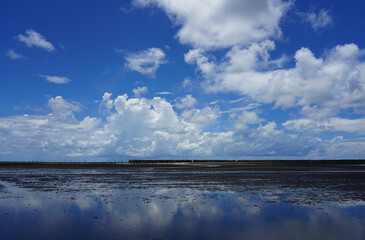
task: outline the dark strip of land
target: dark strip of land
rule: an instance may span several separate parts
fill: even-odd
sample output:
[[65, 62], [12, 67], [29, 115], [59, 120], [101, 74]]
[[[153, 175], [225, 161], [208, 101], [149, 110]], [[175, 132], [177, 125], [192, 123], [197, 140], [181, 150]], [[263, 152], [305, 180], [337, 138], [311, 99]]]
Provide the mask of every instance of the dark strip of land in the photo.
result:
[[298, 165], [311, 166], [336, 165], [359, 164], [365, 164], [365, 159], [349, 159], [347, 160], [130, 160], [127, 162], [50, 162], [34, 161], [30, 162], [20, 161], [0, 161], [0, 167], [21, 168], [113, 168], [149, 166], [182, 166], [187, 165], [191, 166], [212, 165], [219, 165], [224, 166], [228, 165], [232, 166], [237, 165], [241, 166], [248, 165], [248, 166], [255, 165], [289, 165], [300, 166]]

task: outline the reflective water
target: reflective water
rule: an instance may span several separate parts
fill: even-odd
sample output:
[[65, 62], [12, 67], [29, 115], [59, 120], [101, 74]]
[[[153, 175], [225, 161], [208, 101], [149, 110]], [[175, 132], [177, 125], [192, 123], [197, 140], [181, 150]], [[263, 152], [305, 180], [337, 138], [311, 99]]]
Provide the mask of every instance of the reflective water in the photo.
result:
[[317, 168], [305, 167], [284, 167], [262, 166], [238, 167], [176, 167], [101, 169], [32, 169], [28, 168], [12, 169], [0, 168], [0, 239], [365, 239], [365, 166], [334, 166]]

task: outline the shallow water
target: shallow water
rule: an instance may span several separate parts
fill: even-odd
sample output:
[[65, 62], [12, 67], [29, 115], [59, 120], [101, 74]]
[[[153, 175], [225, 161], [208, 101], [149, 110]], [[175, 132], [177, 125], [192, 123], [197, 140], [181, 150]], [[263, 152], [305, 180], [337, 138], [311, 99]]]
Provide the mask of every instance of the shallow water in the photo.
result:
[[109, 169], [78, 169], [0, 168], [0, 239], [365, 239], [365, 166], [356, 165], [311, 167], [305, 166], [261, 166], [165, 167], [148, 167]]

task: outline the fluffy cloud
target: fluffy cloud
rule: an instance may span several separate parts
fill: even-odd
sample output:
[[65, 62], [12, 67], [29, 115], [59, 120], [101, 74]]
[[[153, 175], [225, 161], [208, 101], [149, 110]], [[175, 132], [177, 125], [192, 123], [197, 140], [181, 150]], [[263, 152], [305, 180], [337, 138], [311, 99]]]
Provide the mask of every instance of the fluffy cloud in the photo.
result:
[[161, 49], [157, 48], [149, 48], [147, 50], [135, 53], [130, 53], [125, 56], [126, 64], [127, 67], [131, 70], [136, 71], [142, 74], [147, 75], [153, 78], [160, 65], [166, 63], [165, 54]]
[[[29, 115], [0, 118], [0, 159], [44, 160], [73, 160], [94, 159], [105, 160], [109, 159], [148, 158], [234, 158], [243, 158], [266, 157], [270, 158], [283, 157], [305, 157], [309, 154], [315, 152], [319, 142], [318, 138], [302, 137], [278, 129], [275, 122], [265, 122], [252, 112], [246, 112], [234, 119], [247, 125], [246, 129], [234, 124], [226, 131], [216, 132], [204, 130], [209, 126], [217, 126], [220, 115], [217, 108], [206, 107], [201, 109], [192, 109], [184, 111], [180, 115], [174, 111], [173, 105], [162, 98], [156, 97], [151, 99], [141, 98], [130, 98], [126, 95], [121, 95], [112, 100], [111, 94], [105, 93], [101, 102], [109, 111], [104, 119], [93, 118], [88, 116], [81, 120], [77, 120], [73, 114], [81, 110], [79, 104], [64, 99], [60, 96], [50, 99], [48, 103], [51, 113], [46, 115]], [[249, 124], [260, 124], [252, 129]]]
[[360, 49], [354, 44], [338, 45], [322, 58], [316, 58], [308, 48], [302, 48], [295, 53], [295, 67], [287, 69], [270, 70], [265, 68], [269, 61], [269, 51], [275, 47], [271, 40], [253, 44], [246, 48], [233, 48], [227, 53], [224, 61], [217, 63], [210, 59], [203, 53], [197, 50], [191, 50], [185, 56], [185, 61], [191, 64], [195, 63], [205, 79], [204, 86], [208, 92], [236, 92], [251, 97], [256, 101], [269, 104], [273, 103], [278, 107], [289, 108], [298, 106], [302, 108], [302, 113], [310, 114], [319, 116], [318, 111], [326, 112], [330, 116], [337, 114], [339, 110], [350, 108], [363, 108], [363, 102], [365, 98], [365, 65], [360, 60]]
[[30, 30], [26, 30], [26, 34], [25, 35], [19, 34], [16, 39], [22, 42], [28, 47], [38, 47], [43, 49], [49, 52], [53, 52], [55, 49], [55, 47], [51, 44], [53, 43], [48, 42], [45, 37], [41, 34], [31, 29]]
[[137, 87], [136, 89], [133, 89], [133, 92], [135, 97], [139, 97], [147, 93], [148, 92], [148, 88], [145, 86], [141, 87]]
[[178, 31], [177, 36], [182, 44], [189, 44], [195, 47], [209, 49], [230, 47], [237, 45], [243, 45], [273, 37], [277, 37], [281, 35], [281, 31], [279, 27], [280, 20], [292, 3], [279, 0], [232, 0], [228, 1], [220, 0], [209, 0], [197, 1], [191, 0], [187, 1], [171, 0], [134, 0], [133, 5], [140, 7], [157, 6], [163, 10], [176, 25], [180, 25], [181, 29]]
[[102, 98], [102, 100], [100, 104], [100, 109], [106, 109], [109, 113], [112, 109], [114, 104], [114, 102], [111, 98], [112, 94], [110, 93], [105, 92]]
[[329, 13], [329, 10], [327, 10], [321, 9], [319, 13], [317, 15], [314, 11], [301, 15], [304, 17], [305, 21], [309, 22], [314, 30], [318, 30], [332, 24], [332, 17]]
[[175, 106], [179, 109], [190, 108], [194, 107], [194, 106], [197, 102], [195, 98], [193, 97], [191, 97], [193, 96], [189, 94], [184, 97], [180, 98], [177, 99], [176, 102]]
[[250, 124], [257, 124], [263, 121], [263, 120], [259, 118], [258, 114], [254, 111], [243, 111], [239, 114], [235, 113], [230, 114], [230, 119], [233, 120], [235, 129], [248, 129]]
[[68, 101], [64, 99], [60, 96], [57, 96], [57, 97], [49, 99], [48, 103], [48, 107], [52, 110], [52, 114], [57, 116], [58, 117], [62, 118], [66, 118], [70, 117], [73, 118], [73, 112], [79, 112], [81, 111], [81, 107], [79, 103], [71, 102]]
[[[365, 98], [365, 65], [360, 59], [361, 50], [354, 44], [338, 45], [321, 57], [316, 57], [310, 49], [303, 47], [296, 52], [294, 58], [296, 67], [288, 68], [283, 68], [283, 63], [289, 60], [285, 55], [274, 60], [270, 58], [270, 52], [275, 50], [275, 44], [273, 40], [280, 35], [280, 21], [293, 2], [277, 0], [243, 1], [234, 0], [226, 1], [215, 1], [209, 0], [199, 1], [151, 0], [134, 0], [133, 4], [138, 7], [157, 7], [163, 10], [175, 24], [181, 26], [177, 34], [182, 44], [191, 44], [194, 48], [185, 54], [185, 63], [196, 65], [204, 80], [203, 86], [207, 92], [218, 92], [223, 93], [234, 92], [253, 99], [256, 103], [272, 104], [276, 107], [286, 108], [299, 108], [300, 113], [305, 116], [318, 119], [323, 119], [334, 116], [344, 109], [354, 109], [363, 108], [362, 104]], [[311, 23], [315, 30], [329, 25], [332, 21], [329, 11], [321, 9], [318, 14], [312, 12], [303, 15], [307, 21]], [[218, 61], [212, 51], [220, 48], [228, 48], [225, 56]], [[184, 86], [192, 82], [186, 81]]]
[[42, 75], [38, 75], [41, 77], [46, 79], [46, 81], [57, 84], [65, 84], [70, 82], [71, 80], [69, 78], [61, 76], [56, 76]]
[[[100, 124], [100, 120], [95, 118], [86, 117], [81, 121], [76, 120], [73, 115], [73, 111], [81, 111], [79, 104], [70, 102], [59, 96], [54, 98], [49, 99], [48, 103], [51, 113], [46, 115], [35, 115], [13, 116], [0, 118], [0, 152], [8, 152], [0, 156], [2, 160], [39, 160], [58, 161], [63, 160], [72, 154], [75, 149], [84, 149], [86, 145], [82, 144], [88, 140], [92, 131]], [[85, 155], [88, 153], [85, 150]]]
[[[275, 44], [272, 39], [280, 34], [280, 20], [292, 3], [274, 0], [246, 1], [213, 1], [209, 0], [183, 2], [171, 0], [134, 0], [133, 5], [141, 7], [154, 6], [163, 9], [174, 23], [182, 27], [177, 34], [181, 42], [196, 47], [185, 54], [185, 61], [190, 64], [195, 64], [205, 79], [203, 86], [209, 92], [235, 92], [252, 98], [257, 102], [269, 104], [284, 108], [301, 107], [301, 113], [307, 116], [326, 117], [335, 115], [342, 109], [362, 107], [361, 103], [364, 99], [364, 68], [360, 60], [360, 51], [355, 44], [339, 45], [321, 58], [316, 57], [310, 49], [304, 47], [298, 50], [295, 55], [295, 67], [287, 69], [282, 69], [282, 63], [288, 59], [284, 56], [278, 59], [270, 59], [270, 52], [275, 49]], [[307, 20], [317, 29], [329, 25], [332, 20], [328, 10], [322, 10], [317, 14], [312, 12], [305, 15]], [[207, 51], [219, 48], [228, 48], [226, 55], [219, 62]]]
[[7, 56], [11, 59], [17, 60], [15, 59], [20, 59], [24, 58], [24, 56], [20, 54], [15, 52], [14, 50], [10, 49], [7, 51]]
[[186, 122], [193, 123], [199, 125], [207, 125], [211, 124], [215, 122], [219, 116], [219, 114], [218, 109], [213, 109], [209, 107], [206, 107], [202, 109], [194, 109], [186, 110], [182, 113], [182, 117]]

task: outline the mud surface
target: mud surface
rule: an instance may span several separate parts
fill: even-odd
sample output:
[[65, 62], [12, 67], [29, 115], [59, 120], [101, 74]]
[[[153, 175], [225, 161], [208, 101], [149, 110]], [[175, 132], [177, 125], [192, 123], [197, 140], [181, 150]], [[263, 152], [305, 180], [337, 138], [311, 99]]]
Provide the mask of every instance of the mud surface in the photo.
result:
[[125, 239], [184, 239], [189, 238], [208, 239], [240, 239], [244, 237], [250, 239], [339, 239], [365, 239], [365, 164], [308, 166], [264, 165], [260, 165], [236, 166], [203, 165], [160, 167], [128, 167], [103, 169], [27, 168], [0, 168], [0, 239], [7, 239], [81, 239], [89, 238], [94, 239]]
[[[134, 188], [138, 189], [155, 188], [186, 188], [204, 191], [221, 191], [248, 192], [273, 196], [279, 201], [299, 203], [345, 202], [361, 200], [365, 202], [365, 165], [331, 166], [294, 166], [230, 166], [203, 165], [199, 166], [157, 167], [126, 167], [118, 169], [37, 169], [30, 168], [8, 169], [0, 169], [0, 181], [13, 183], [20, 187], [40, 191], [72, 192], [90, 190], [96, 190], [100, 188], [115, 189]], [[0, 183], [0, 192], [3, 187]]]

